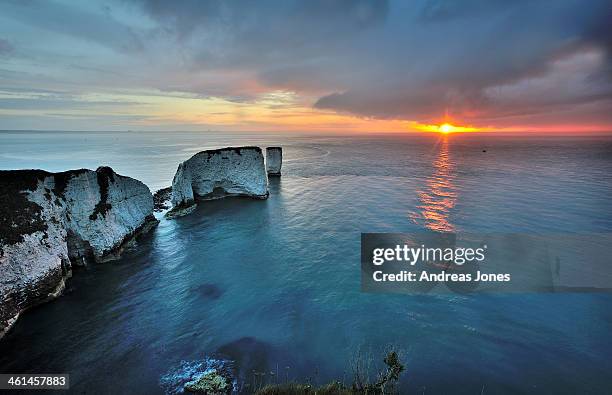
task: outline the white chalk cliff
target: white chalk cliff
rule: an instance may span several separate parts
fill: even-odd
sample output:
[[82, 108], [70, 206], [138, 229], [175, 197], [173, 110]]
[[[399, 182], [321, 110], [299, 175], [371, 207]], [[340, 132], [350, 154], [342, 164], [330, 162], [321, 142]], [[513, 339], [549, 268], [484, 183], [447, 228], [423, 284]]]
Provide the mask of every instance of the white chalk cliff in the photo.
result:
[[281, 176], [282, 158], [282, 147], [266, 147], [266, 164], [267, 172], [269, 176]]
[[[65, 280], [72, 276], [72, 265], [82, 265], [89, 261], [104, 261], [115, 258], [135, 236], [152, 228], [158, 222], [153, 215], [154, 199], [147, 186], [137, 180], [116, 174], [110, 167], [100, 167], [95, 171], [82, 169], [58, 173], [35, 170], [0, 171], [0, 338], [6, 333], [25, 309], [59, 296], [65, 287]], [[262, 150], [258, 147], [236, 147], [201, 152], [179, 165], [172, 184], [171, 198], [176, 216], [194, 209], [196, 200], [242, 195], [262, 199], [268, 198], [268, 178]], [[270, 148], [268, 165], [274, 174], [280, 173], [282, 154], [279, 148]], [[157, 210], [163, 210], [170, 191], [168, 187], [157, 194]]]
[[179, 165], [172, 184], [172, 203], [175, 209], [191, 206], [199, 199], [212, 199], [227, 196], [247, 196], [264, 199], [268, 197], [268, 183], [262, 150], [258, 147], [235, 147], [204, 151], [198, 153]]
[[153, 215], [153, 198], [147, 186], [137, 180], [119, 175], [107, 167], [101, 167], [96, 170], [78, 170], [59, 173], [51, 173], [39, 170], [0, 171], [0, 337], [7, 331], [25, 309], [55, 297], [63, 291], [65, 279], [71, 276], [73, 264], [81, 264], [87, 261], [104, 261], [115, 257], [126, 243], [139, 233], [148, 230], [157, 223]]

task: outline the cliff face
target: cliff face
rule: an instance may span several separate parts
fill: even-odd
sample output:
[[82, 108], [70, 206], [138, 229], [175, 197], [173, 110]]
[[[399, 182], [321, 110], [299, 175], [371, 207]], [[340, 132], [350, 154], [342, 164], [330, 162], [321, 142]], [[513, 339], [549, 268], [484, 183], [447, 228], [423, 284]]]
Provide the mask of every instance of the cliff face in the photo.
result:
[[174, 177], [172, 187], [172, 203], [175, 208], [190, 206], [198, 199], [212, 199], [227, 196], [236, 196], [241, 195], [264, 199], [268, 197], [268, 184], [262, 151], [259, 147], [238, 147], [204, 151], [198, 153], [186, 161], [180, 164]]
[[281, 176], [282, 158], [282, 147], [266, 147], [266, 162], [267, 172], [269, 176]]
[[102, 261], [114, 258], [124, 244], [139, 232], [150, 229], [157, 221], [152, 215], [153, 199], [148, 187], [137, 180], [119, 175], [107, 167], [100, 167], [96, 171], [78, 170], [59, 173], [51, 173], [39, 170], [0, 171], [0, 337], [13, 324], [21, 311], [59, 295], [64, 287], [64, 280], [71, 275], [72, 264], [81, 264], [89, 260]]

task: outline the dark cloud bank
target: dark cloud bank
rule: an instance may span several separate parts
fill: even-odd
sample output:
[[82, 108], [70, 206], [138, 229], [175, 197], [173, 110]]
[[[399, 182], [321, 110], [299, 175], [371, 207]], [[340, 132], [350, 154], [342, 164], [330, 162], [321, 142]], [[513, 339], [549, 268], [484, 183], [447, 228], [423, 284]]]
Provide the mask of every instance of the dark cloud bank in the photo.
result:
[[[490, 0], [397, 2], [379, 1], [260, 1], [256, 2], [190, 1], [175, 3], [151, 0], [139, 2], [143, 10], [162, 25], [181, 42], [189, 42], [194, 51], [194, 62], [202, 68], [249, 68], [255, 70], [258, 80], [265, 85], [319, 94], [314, 107], [368, 116], [428, 121], [440, 116], [445, 110], [464, 118], [487, 121], [526, 116], [548, 115], [582, 106], [588, 115], [602, 122], [611, 121], [605, 110], [611, 105], [612, 3], [608, 1], [502, 1]], [[559, 85], [564, 79], [572, 81], [572, 91]], [[575, 114], [578, 121], [585, 115]]]
[[[292, 90], [310, 99], [313, 107], [371, 117], [434, 121], [447, 111], [460, 119], [482, 124], [569, 122], [612, 123], [609, 109], [612, 103], [612, 1], [548, 1], [456, 0], [406, 1], [365, 0], [253, 1], [189, 0], [172, 2], [161, 0], [115, 0], [105, 5], [110, 11], [97, 16], [80, 8], [35, 1], [11, 3], [17, 20], [86, 39], [128, 56], [164, 59], [177, 54], [176, 68], [166, 76], [185, 75], [178, 85], [175, 78], [149, 77], [152, 87], [167, 91], [185, 91], [204, 96], [214, 95], [234, 100], [250, 100], [258, 94], [252, 88]], [[152, 22], [154, 29], [114, 18], [113, 8], [125, 9]], [[0, 39], [0, 56], [8, 56], [15, 51], [10, 42]]]

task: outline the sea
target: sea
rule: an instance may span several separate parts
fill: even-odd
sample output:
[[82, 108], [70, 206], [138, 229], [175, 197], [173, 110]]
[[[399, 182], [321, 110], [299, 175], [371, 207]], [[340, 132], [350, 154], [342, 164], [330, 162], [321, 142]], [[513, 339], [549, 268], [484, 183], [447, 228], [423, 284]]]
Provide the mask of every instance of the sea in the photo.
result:
[[361, 233], [421, 231], [540, 234], [607, 234], [612, 232], [612, 138], [603, 136], [497, 135], [493, 133], [340, 135], [281, 133], [145, 132], [0, 132], [0, 169], [37, 168], [54, 171], [110, 165], [117, 173], [142, 180], [153, 191], [170, 185], [178, 164], [201, 150], [244, 145], [283, 146], [282, 177], [269, 180], [269, 199], [231, 198], [202, 202], [193, 214], [170, 220], [161, 217], [158, 227], [115, 261], [76, 269], [63, 297], [25, 312], [8, 336], [0, 340], [0, 373], [69, 373], [72, 393], [180, 394], [183, 384], [207, 370], [221, 366], [234, 372], [236, 390], [249, 394], [267, 384], [300, 381], [318, 385], [334, 380], [350, 385], [357, 370], [375, 380], [387, 351], [396, 350], [404, 366], [398, 391], [403, 394], [577, 394], [606, 394], [612, 390], [612, 292], [556, 292], [465, 294], [401, 294], [361, 292], [360, 243]]

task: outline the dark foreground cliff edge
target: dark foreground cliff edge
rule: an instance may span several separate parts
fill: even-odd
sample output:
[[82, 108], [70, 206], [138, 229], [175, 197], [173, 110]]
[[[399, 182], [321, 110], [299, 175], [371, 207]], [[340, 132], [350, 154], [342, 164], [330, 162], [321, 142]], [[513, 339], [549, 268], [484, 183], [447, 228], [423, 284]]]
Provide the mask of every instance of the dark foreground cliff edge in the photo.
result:
[[6, 333], [24, 310], [59, 296], [65, 287], [65, 279], [71, 277], [73, 265], [81, 265], [89, 261], [101, 262], [116, 258], [126, 244], [136, 236], [151, 229], [157, 222], [153, 215], [153, 197], [147, 186], [140, 181], [116, 174], [110, 167], [100, 167], [95, 171], [83, 169], [57, 173], [35, 170], [0, 171], [0, 338]]

